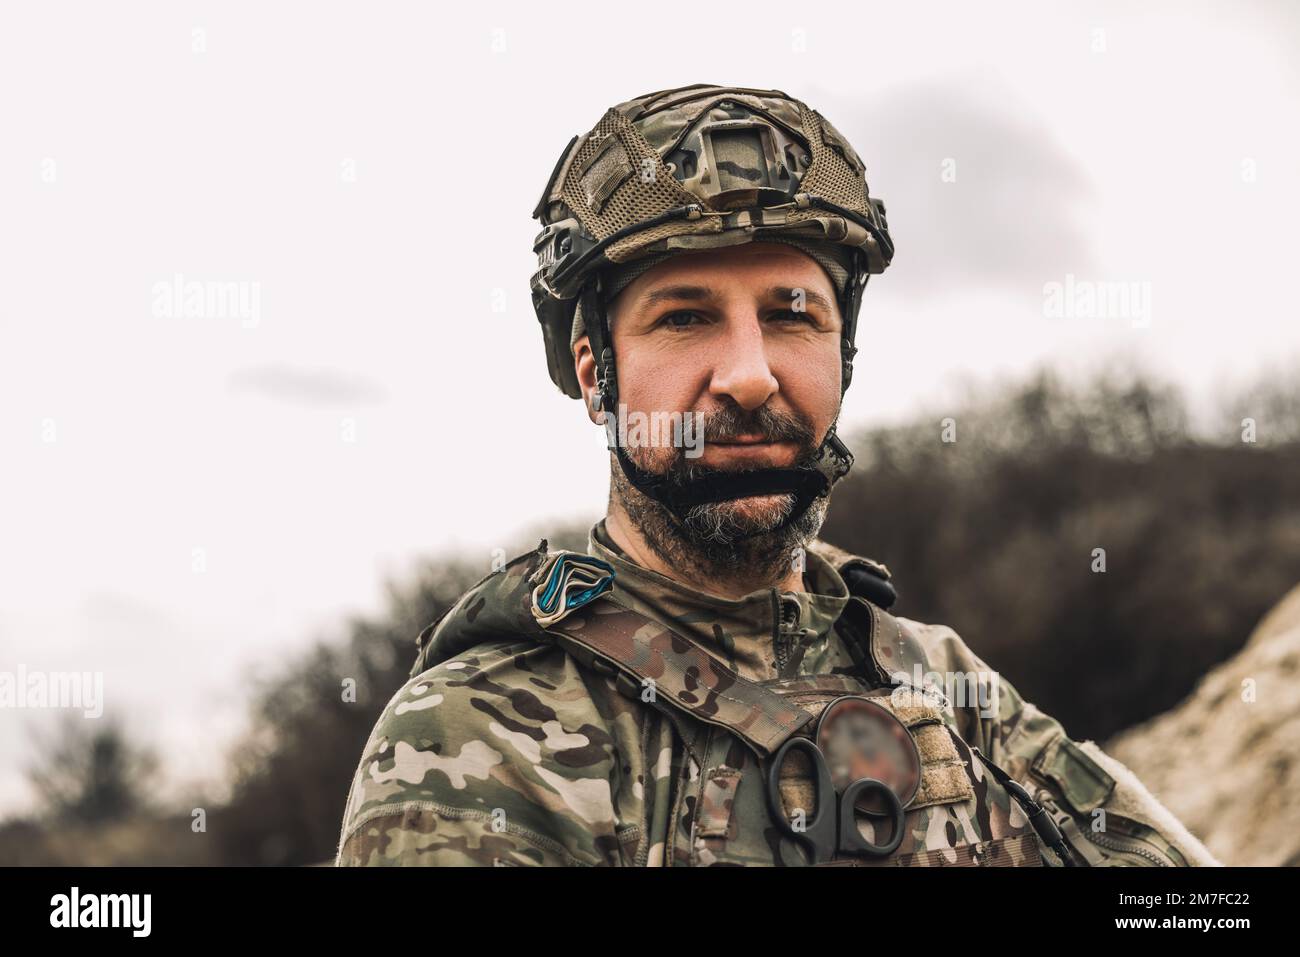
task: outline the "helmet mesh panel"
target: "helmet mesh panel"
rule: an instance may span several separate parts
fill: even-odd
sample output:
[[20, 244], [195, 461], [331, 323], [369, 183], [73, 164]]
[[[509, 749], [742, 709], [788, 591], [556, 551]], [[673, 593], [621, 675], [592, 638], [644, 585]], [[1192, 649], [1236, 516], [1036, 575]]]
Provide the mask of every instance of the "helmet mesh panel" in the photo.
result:
[[801, 184], [801, 190], [821, 196], [869, 217], [870, 211], [867, 201], [865, 179], [839, 152], [827, 144], [823, 136], [820, 116], [801, 103], [802, 122], [808, 138], [813, 161]]
[[[611, 107], [589, 136], [578, 148], [562, 188], [562, 194], [566, 203], [590, 234], [598, 239], [603, 239], [620, 229], [648, 219], [676, 206], [692, 203], [703, 205], [700, 200], [681, 187], [657, 153], [620, 110]], [[598, 212], [590, 207], [582, 181], [587, 166], [601, 150], [609, 136], [618, 137], [630, 163], [628, 175], [610, 194]], [[651, 173], [650, 182], [643, 181], [643, 171], [648, 169]]]

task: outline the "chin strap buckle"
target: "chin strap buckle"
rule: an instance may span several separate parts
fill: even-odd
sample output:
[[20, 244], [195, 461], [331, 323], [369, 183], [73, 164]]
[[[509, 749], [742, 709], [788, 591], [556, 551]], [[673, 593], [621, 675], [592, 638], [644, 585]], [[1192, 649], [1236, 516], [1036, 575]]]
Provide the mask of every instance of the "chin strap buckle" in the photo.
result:
[[854, 462], [854, 456], [848, 448], [839, 437], [833, 426], [828, 433], [824, 442], [826, 450], [823, 454], [829, 453], [837, 462], [828, 478], [831, 486], [849, 472]]

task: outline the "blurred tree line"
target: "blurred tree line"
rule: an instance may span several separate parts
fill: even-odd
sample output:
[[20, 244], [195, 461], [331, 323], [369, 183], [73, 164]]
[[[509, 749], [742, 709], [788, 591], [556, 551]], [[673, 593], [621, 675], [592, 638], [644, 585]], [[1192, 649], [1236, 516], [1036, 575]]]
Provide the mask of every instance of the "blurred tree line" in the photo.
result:
[[[950, 625], [1025, 696], [1061, 720], [1072, 737], [1100, 740], [1177, 704], [1208, 668], [1234, 654], [1262, 614], [1300, 578], [1300, 388], [1294, 379], [1270, 378], [1220, 403], [1221, 418], [1194, 434], [1185, 401], [1176, 390], [1133, 375], [1108, 374], [1076, 387], [1045, 372], [1017, 386], [970, 394], [955, 412], [921, 415], [909, 423], [848, 437], [858, 463], [837, 490], [822, 537], [840, 546], [888, 563], [900, 594], [895, 614]], [[148, 817], [131, 785], [150, 761], [110, 728], [111, 742], [93, 742], [98, 731], [50, 752], [49, 766], [32, 770], [50, 809], [45, 820], [0, 826], [0, 860], [39, 863], [191, 863], [284, 865], [327, 862], [335, 851], [347, 791], [368, 734], [384, 705], [408, 676], [416, 635], [491, 567], [487, 557], [430, 560], [404, 583], [389, 585], [386, 615], [348, 622], [345, 642], [323, 642], [261, 684], [252, 697], [252, 732], [232, 753], [230, 798], [211, 808], [205, 841], [171, 852], [189, 831], [187, 812]], [[91, 824], [103, 829], [124, 818], [146, 834], [95, 855], [86, 850]], [[556, 546], [585, 549], [587, 521], [521, 537], [511, 555], [532, 547], [543, 534]], [[82, 840], [39, 845], [42, 826], [75, 818]], [[1242, 441], [1247, 418], [1254, 420], [1255, 441]], [[355, 684], [355, 700], [342, 692], [347, 679]]]
[[[1060, 720], [1072, 737], [1101, 740], [1170, 708], [1190, 692], [1201, 675], [1241, 647], [1254, 624], [1300, 577], [1300, 392], [1293, 379], [1259, 383], [1229, 403], [1206, 437], [1192, 434], [1184, 400], [1176, 390], [1121, 372], [1072, 388], [1045, 372], [1016, 390], [973, 397], [965, 411], [951, 416], [936, 414], [904, 427], [872, 430], [853, 444], [859, 460], [836, 493], [823, 534], [829, 541], [888, 563], [901, 596], [893, 611], [905, 617], [951, 625], [982, 658], [1028, 698]], [[956, 441], [942, 441], [945, 425], [955, 430]], [[1243, 431], [1253, 427], [1255, 442], [1242, 441]], [[1105, 572], [1093, 571], [1103, 556]]]

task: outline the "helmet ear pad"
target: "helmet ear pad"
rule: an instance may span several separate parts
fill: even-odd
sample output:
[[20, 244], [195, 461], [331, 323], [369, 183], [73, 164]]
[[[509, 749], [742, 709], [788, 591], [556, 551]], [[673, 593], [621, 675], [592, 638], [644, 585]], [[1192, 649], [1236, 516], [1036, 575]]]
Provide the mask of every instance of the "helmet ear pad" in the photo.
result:
[[570, 398], [578, 399], [582, 397], [582, 390], [574, 367], [571, 336], [577, 300], [563, 300], [547, 296], [539, 302], [534, 293], [534, 304], [542, 331], [549, 376], [561, 392]]

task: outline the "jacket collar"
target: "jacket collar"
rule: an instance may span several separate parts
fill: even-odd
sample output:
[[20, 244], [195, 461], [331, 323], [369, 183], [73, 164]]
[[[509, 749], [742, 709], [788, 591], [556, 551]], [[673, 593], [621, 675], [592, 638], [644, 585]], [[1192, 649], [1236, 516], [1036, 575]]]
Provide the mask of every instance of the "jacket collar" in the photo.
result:
[[759, 681], [788, 676], [778, 674], [777, 658], [800, 661], [805, 654], [790, 654], [799, 645], [812, 660], [820, 656], [814, 652], [833, 639], [833, 626], [848, 602], [850, 593], [841, 576], [830, 563], [809, 549], [805, 555], [804, 592], [784, 592], [772, 586], [733, 600], [702, 592], [643, 567], [621, 552], [609, 537], [603, 518], [589, 530], [588, 553], [613, 565], [616, 579], [607, 597], [666, 626], [721, 659], [744, 677]]

